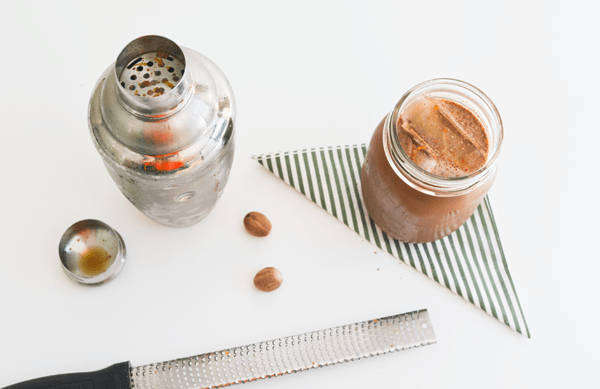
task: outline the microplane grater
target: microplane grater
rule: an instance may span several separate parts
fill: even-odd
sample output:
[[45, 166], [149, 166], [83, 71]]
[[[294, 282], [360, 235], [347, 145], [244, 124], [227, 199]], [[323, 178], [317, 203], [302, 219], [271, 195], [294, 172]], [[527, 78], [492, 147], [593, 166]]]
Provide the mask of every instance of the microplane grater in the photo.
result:
[[52, 386], [54, 389], [81, 388], [108, 389], [193, 389], [216, 388], [318, 368], [335, 364], [436, 343], [436, 340], [427, 310], [422, 310], [316, 331], [190, 357], [132, 368], [129, 362], [120, 363], [96, 372], [62, 375], [42, 378], [10, 386], [4, 389], [40, 389]]

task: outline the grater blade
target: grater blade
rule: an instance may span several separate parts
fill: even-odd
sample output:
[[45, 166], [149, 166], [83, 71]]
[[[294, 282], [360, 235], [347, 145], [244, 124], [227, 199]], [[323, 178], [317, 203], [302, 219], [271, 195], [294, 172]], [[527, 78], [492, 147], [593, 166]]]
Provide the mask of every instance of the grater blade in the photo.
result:
[[436, 343], [436, 340], [427, 310], [421, 310], [388, 317], [258, 343], [180, 359], [130, 368], [131, 389], [190, 389], [215, 388], [282, 375], [359, 359]]

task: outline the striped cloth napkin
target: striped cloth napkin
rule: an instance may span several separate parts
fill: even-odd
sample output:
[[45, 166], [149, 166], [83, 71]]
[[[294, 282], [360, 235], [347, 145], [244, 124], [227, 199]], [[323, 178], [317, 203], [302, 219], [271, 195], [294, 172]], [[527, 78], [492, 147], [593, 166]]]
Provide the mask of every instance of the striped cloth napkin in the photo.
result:
[[360, 172], [367, 150], [366, 144], [353, 145], [263, 154], [251, 157], [367, 240], [439, 283], [520, 333], [530, 335], [506, 261], [489, 200], [487, 196], [471, 218], [455, 232], [442, 239], [427, 244], [410, 244], [401, 242], [387, 236], [370, 218], [363, 203], [360, 188]]

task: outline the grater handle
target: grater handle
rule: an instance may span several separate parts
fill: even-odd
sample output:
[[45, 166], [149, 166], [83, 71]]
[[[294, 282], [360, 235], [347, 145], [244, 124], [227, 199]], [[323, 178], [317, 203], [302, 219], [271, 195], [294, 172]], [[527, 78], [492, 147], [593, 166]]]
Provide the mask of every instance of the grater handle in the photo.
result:
[[130, 372], [131, 364], [128, 362], [122, 362], [111, 366], [101, 370], [84, 373], [77, 373], [57, 375], [39, 378], [19, 383], [3, 388], [4, 389], [131, 389], [130, 378]]

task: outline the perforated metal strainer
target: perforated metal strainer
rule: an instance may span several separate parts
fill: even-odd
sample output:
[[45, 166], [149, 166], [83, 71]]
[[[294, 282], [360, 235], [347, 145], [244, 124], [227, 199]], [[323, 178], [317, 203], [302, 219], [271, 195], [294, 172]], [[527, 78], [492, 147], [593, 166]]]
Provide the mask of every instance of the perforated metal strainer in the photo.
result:
[[127, 65], [120, 74], [119, 81], [120, 85], [134, 95], [144, 97], [157, 97], [162, 95], [173, 89], [180, 81], [185, 72], [185, 61], [163, 51], [156, 51], [142, 54]]

